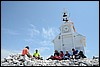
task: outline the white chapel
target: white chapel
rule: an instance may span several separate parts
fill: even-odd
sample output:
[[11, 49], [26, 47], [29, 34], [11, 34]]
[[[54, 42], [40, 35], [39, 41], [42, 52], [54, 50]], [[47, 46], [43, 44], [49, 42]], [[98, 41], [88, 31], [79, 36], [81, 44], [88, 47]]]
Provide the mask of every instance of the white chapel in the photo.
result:
[[66, 12], [64, 12], [63, 18], [63, 22], [61, 26], [60, 27], [60, 34], [56, 36], [52, 42], [54, 43], [54, 50], [63, 51], [65, 54], [66, 49], [67, 50], [71, 53], [72, 53], [72, 48], [74, 48], [80, 51], [80, 50], [84, 51], [82, 52], [85, 53], [84, 47], [86, 46], [86, 37], [76, 32], [76, 30], [74, 26], [74, 23], [72, 21], [68, 20], [68, 18]]

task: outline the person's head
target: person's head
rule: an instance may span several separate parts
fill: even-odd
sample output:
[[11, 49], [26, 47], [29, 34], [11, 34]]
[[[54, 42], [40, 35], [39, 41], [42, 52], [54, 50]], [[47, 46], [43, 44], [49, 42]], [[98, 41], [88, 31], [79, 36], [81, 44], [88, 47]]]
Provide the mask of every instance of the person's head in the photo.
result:
[[63, 51], [60, 51], [61, 54], [63, 54]]
[[36, 54], [38, 52], [37, 48], [36, 50]]
[[78, 52], [81, 54], [83, 54], [83, 51]]
[[58, 53], [57, 49], [56, 51], [55, 49], [55, 53]]
[[24, 47], [27, 48], [29, 51], [29, 46]]
[[72, 47], [72, 51], [75, 51], [74, 47], [73, 49]]
[[66, 54], [68, 54], [68, 50], [66, 50]]

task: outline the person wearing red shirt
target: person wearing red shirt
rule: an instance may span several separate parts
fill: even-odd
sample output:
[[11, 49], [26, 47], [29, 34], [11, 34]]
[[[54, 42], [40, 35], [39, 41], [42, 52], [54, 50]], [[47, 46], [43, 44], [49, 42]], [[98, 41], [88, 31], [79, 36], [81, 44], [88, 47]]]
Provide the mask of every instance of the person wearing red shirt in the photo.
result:
[[26, 46], [22, 51], [22, 56], [23, 56], [27, 55], [29, 58], [32, 57], [29, 52], [29, 46]]
[[60, 51], [60, 57], [63, 61], [64, 54], [63, 51]]

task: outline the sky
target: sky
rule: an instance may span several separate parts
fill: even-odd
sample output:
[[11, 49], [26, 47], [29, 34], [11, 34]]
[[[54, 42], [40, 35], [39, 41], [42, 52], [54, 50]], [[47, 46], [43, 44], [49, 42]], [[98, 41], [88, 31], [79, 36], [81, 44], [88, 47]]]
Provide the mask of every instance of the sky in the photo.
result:
[[45, 59], [54, 53], [54, 45], [52, 42], [53, 39], [60, 33], [60, 29], [59, 29], [63, 21], [62, 20], [63, 17], [62, 17], [64, 10], [65, 9], [66, 9], [68, 14], [70, 14], [69, 20], [73, 21], [76, 31], [84, 36], [86, 36], [86, 41], [85, 54], [88, 58], [92, 58], [94, 56], [99, 56], [99, 1], [1, 1], [1, 58], [7, 57], [8, 55], [13, 54], [21, 53], [22, 51], [25, 46], [29, 46], [29, 52], [30, 52], [32, 56], [34, 52], [37, 48], [39, 51], [41, 56]]

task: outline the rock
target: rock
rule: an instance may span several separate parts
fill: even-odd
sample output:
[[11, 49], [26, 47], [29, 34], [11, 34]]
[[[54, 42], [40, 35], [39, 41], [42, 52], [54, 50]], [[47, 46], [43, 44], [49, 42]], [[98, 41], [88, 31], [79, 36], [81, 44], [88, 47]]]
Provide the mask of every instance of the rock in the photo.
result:
[[21, 56], [21, 54], [15, 54], [17, 55], [12, 54], [8, 56], [8, 57], [1, 60], [1, 66], [99, 66], [99, 59], [98, 58], [100, 57], [95, 57], [91, 59], [87, 58], [81, 59], [77, 59], [63, 60], [50, 60], [52, 59], [46, 60], [38, 60], [34, 58], [29, 58], [26, 56]]

